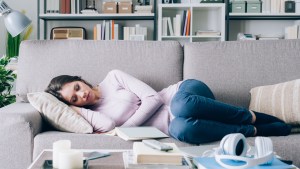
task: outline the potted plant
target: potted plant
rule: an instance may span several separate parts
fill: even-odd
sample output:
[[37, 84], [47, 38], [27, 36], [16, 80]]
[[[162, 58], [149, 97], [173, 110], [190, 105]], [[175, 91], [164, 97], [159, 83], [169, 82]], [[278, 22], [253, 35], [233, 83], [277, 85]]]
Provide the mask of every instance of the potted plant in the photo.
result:
[[12, 103], [16, 101], [16, 96], [11, 94], [11, 91], [13, 87], [12, 83], [13, 83], [16, 78], [16, 74], [11, 70], [6, 69], [7, 64], [9, 63], [11, 58], [5, 55], [1, 58], [0, 59], [0, 108]]
[[6, 55], [5, 55], [1, 58], [0, 59], [0, 108], [12, 103], [16, 102], [16, 96], [12, 94], [13, 84], [17, 76], [14, 71], [7, 68], [11, 60], [16, 59], [18, 59], [17, 58], [19, 54], [19, 48], [22, 41], [28, 39], [32, 31], [32, 25], [30, 25], [24, 32], [20, 34], [15, 37], [12, 37], [8, 32], [7, 34]]

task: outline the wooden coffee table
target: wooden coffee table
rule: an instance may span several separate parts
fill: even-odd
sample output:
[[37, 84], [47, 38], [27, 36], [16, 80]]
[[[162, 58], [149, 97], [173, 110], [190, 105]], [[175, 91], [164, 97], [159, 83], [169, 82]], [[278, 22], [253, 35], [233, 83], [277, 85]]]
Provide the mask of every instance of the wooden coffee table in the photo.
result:
[[[110, 152], [111, 155], [106, 157], [101, 158], [89, 161], [88, 164], [88, 168], [91, 169], [124, 169], [123, 158], [124, 157], [122, 155], [124, 151], [130, 151], [128, 150], [110, 150], [98, 149], [94, 150], [88, 149], [83, 149], [80, 151], [84, 152], [84, 156], [85, 156], [90, 152], [96, 151], [103, 152]], [[33, 162], [29, 167], [28, 169], [43, 169], [44, 164], [45, 160], [52, 160], [52, 150], [50, 149], [45, 149], [47, 150], [43, 150], [39, 155]]]

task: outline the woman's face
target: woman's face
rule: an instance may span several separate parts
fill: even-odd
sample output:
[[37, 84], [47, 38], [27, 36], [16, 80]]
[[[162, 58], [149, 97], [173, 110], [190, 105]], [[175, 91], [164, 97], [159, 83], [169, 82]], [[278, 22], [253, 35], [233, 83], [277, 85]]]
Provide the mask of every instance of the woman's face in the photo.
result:
[[73, 81], [75, 82], [71, 82], [64, 85], [60, 91], [59, 91], [63, 98], [67, 101], [72, 105], [81, 107], [95, 104], [98, 100], [100, 95], [98, 90], [97, 89], [93, 89], [87, 85], [83, 82], [79, 81]]

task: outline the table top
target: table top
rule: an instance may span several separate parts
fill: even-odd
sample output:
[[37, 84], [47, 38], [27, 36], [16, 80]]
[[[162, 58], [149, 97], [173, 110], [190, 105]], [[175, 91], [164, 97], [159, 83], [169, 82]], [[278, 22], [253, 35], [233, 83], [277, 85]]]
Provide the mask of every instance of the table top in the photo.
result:
[[[105, 157], [96, 159], [88, 162], [88, 168], [91, 169], [124, 169], [123, 157], [122, 155], [124, 151], [130, 151], [128, 150], [101, 150], [103, 149], [91, 150], [83, 149], [79, 151], [85, 152], [84, 153], [84, 158], [90, 152], [96, 151], [101, 152], [110, 152], [110, 156]], [[43, 167], [45, 160], [52, 160], [52, 156], [53, 152], [51, 149], [45, 149], [47, 150], [43, 150], [39, 155], [33, 162], [29, 167], [28, 169], [43, 169]]]

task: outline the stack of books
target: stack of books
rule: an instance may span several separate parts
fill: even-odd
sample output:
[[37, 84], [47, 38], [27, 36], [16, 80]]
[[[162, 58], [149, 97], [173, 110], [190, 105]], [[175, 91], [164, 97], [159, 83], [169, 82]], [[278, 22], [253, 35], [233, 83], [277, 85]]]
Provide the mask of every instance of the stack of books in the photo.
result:
[[154, 149], [145, 145], [144, 143], [140, 142], [134, 142], [133, 145], [133, 149], [132, 151], [128, 151], [123, 153], [123, 157], [124, 165], [125, 169], [141, 169], [139, 168], [148, 169], [189, 169], [188, 165], [184, 159], [180, 151], [174, 143], [164, 143], [173, 147], [173, 150], [167, 151], [162, 151]]

